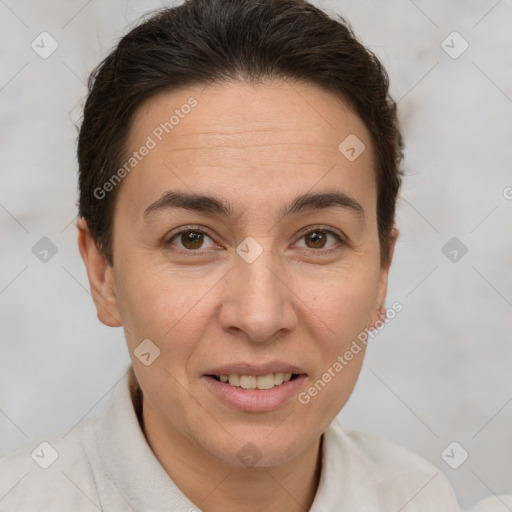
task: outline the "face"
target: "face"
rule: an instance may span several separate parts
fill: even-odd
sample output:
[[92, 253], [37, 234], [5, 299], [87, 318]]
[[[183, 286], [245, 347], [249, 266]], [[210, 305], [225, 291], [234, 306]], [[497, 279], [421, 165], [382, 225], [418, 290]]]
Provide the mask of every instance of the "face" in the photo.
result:
[[[240, 457], [251, 443], [256, 447], [260, 466], [284, 463], [319, 438], [349, 398], [361, 369], [365, 345], [349, 360], [344, 356], [360, 333], [371, 327], [382, 315], [389, 268], [381, 266], [376, 213], [377, 195], [374, 154], [368, 131], [361, 120], [340, 99], [313, 86], [280, 81], [263, 85], [221, 84], [162, 94], [146, 102], [134, 116], [128, 143], [127, 161], [137, 150], [137, 162], [120, 184], [115, 209], [113, 239], [114, 266], [104, 265], [104, 284], [92, 288], [102, 322], [124, 327], [134, 369], [143, 392], [145, 426], [153, 426], [170, 438], [187, 440], [203, 452], [234, 466], [242, 464]], [[352, 151], [341, 153], [339, 145], [352, 133], [367, 148], [355, 159]]]

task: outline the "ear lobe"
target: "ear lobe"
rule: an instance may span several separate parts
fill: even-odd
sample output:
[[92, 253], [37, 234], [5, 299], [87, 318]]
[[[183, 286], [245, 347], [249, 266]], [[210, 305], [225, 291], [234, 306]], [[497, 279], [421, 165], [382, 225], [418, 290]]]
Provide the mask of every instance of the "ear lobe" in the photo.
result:
[[376, 308], [371, 316], [369, 328], [372, 329], [376, 329], [376, 323], [380, 320], [382, 323], [386, 317], [385, 299], [386, 300], [389, 271], [393, 259], [396, 242], [400, 232], [393, 226], [389, 236], [388, 257], [386, 262], [382, 265], [381, 270], [376, 303]]
[[77, 220], [78, 236], [78, 246], [83, 261], [86, 267], [91, 293], [96, 307], [98, 319], [104, 324], [111, 327], [118, 327], [122, 325], [119, 319], [120, 318], [118, 310], [114, 279], [113, 278], [113, 269], [99, 249], [89, 230], [86, 220], [82, 216]]

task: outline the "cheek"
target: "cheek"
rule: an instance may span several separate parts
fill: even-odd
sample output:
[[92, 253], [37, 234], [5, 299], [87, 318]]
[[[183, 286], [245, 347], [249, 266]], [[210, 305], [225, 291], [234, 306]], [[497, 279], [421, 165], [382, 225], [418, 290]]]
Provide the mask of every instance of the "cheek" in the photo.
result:
[[[318, 373], [312, 376], [303, 390], [298, 394], [298, 401], [307, 413], [313, 417], [325, 419], [329, 423], [345, 405], [353, 391], [361, 370], [365, 351], [365, 346], [360, 343], [356, 353], [348, 349], [332, 357], [327, 364], [320, 369]], [[351, 354], [349, 361], [346, 357], [347, 353]]]
[[199, 315], [203, 315], [206, 302], [202, 300], [208, 288], [204, 283], [199, 287], [196, 281], [184, 279], [177, 270], [160, 270], [137, 265], [132, 261], [125, 261], [127, 263], [119, 266], [119, 275], [123, 277], [116, 281], [117, 298], [119, 311], [124, 326], [129, 347], [132, 351], [142, 339], [150, 338], [160, 348], [163, 361], [168, 352], [172, 352], [174, 361], [183, 359], [193, 347], [194, 340], [200, 339], [203, 322], [199, 319]]
[[355, 385], [363, 363], [367, 338], [367, 329], [371, 315], [376, 305], [379, 272], [370, 268], [358, 269], [354, 265], [350, 270], [333, 276], [328, 286], [323, 287], [322, 292], [316, 293], [310, 302], [311, 308], [321, 320], [323, 334], [317, 333], [316, 340], [317, 348], [320, 356], [315, 375], [312, 376], [301, 403], [321, 416], [328, 417], [335, 415], [347, 401]]
[[[371, 268], [359, 268], [355, 265], [340, 272], [332, 274], [331, 278], [321, 282], [321, 286], [317, 286], [315, 296], [308, 300], [310, 307], [323, 322], [325, 326], [328, 340], [329, 354], [333, 349], [341, 350], [346, 342], [356, 336], [368, 326], [370, 317], [376, 306], [379, 273]], [[304, 282], [304, 289], [307, 290], [307, 282]]]

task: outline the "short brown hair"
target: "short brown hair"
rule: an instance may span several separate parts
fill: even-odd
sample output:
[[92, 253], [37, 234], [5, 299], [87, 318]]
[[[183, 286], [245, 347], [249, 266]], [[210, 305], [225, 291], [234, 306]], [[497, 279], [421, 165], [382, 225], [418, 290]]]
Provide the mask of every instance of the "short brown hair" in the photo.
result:
[[304, 0], [187, 0], [180, 6], [162, 9], [134, 28], [122, 38], [117, 46], [92, 72], [88, 84], [89, 89], [78, 139], [79, 185], [79, 215], [85, 218], [93, 238], [109, 263], [113, 265], [112, 230], [115, 199], [119, 187], [115, 187], [107, 196], [99, 198], [95, 192], [113, 176], [122, 164], [126, 141], [135, 110], [146, 100], [159, 93], [189, 86], [229, 80], [261, 81], [265, 79], [288, 79], [313, 84], [346, 100], [364, 122], [371, 135], [377, 161], [376, 177], [378, 190], [377, 213], [381, 258], [381, 262], [387, 262], [389, 236], [394, 223], [396, 201], [401, 181], [400, 163], [403, 157], [403, 144], [396, 113], [396, 104], [389, 95], [388, 75], [377, 57], [357, 40], [349, 24], [340, 16], [333, 18]]

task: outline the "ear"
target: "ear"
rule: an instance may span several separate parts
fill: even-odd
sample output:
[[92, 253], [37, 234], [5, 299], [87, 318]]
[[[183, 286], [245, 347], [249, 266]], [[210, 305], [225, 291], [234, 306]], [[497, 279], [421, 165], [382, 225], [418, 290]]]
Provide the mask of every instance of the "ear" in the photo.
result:
[[121, 326], [119, 311], [118, 310], [113, 272], [113, 268], [107, 261], [99, 249], [89, 230], [86, 220], [82, 216], [77, 221], [78, 235], [78, 245], [82, 259], [86, 267], [91, 293], [96, 307], [98, 319], [104, 324], [111, 327], [117, 327]]
[[370, 319], [369, 329], [376, 329], [376, 322], [380, 320], [382, 323], [386, 317], [385, 299], [386, 301], [387, 290], [389, 271], [393, 258], [395, 247], [399, 234], [398, 230], [394, 227], [391, 230], [389, 238], [388, 259], [381, 267], [377, 296], [376, 305], [375, 309]]

